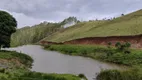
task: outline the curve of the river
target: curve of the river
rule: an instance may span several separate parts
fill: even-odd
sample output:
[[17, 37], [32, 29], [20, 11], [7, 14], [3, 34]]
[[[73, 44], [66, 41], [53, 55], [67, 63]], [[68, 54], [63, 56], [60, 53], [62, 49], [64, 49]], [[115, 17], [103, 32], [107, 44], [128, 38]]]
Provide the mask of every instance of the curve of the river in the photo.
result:
[[58, 52], [44, 50], [41, 46], [35, 45], [28, 45], [19, 47], [15, 48], [11, 48], [7, 50], [15, 50], [15, 51], [24, 53], [30, 55], [34, 60], [33, 66], [31, 70], [34, 71], [48, 73], [56, 73], [67, 74], [65, 73], [70, 74], [74, 74], [76, 75], [81, 73], [86, 75], [85, 76], [89, 79], [87, 80], [93, 80], [93, 78], [95, 78], [97, 74], [98, 73], [102, 70], [109, 69], [120, 69], [124, 68], [124, 67], [113, 64], [107, 63], [102, 62], [88, 58], [77, 56], [72, 56], [61, 54]]

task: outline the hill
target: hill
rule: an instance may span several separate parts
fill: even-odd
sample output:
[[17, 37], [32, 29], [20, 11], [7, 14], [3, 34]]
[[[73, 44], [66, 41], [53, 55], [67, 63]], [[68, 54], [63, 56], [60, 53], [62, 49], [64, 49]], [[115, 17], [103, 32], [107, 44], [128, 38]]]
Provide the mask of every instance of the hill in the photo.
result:
[[142, 34], [142, 10], [138, 10], [138, 11], [125, 15], [122, 16], [111, 20], [97, 21], [81, 22], [73, 26], [57, 32], [55, 33], [51, 36], [44, 38], [43, 40], [51, 41], [56, 42], [61, 42], [75, 39], [87, 37], [96, 37], [100, 36], [98, 37], [111, 36], [120, 36], [133, 35], [137, 35]]
[[15, 47], [18, 46], [23, 45], [36, 43], [40, 41], [42, 39], [49, 36], [54, 33], [63, 29], [70, 26], [70, 25], [74, 25], [79, 22], [76, 17], [70, 17], [66, 19], [65, 19], [62, 21], [57, 23], [53, 23], [47, 22], [46, 21], [36, 25], [29, 27], [30, 26], [24, 27], [22, 28], [17, 30], [16, 33], [12, 34], [11, 39], [11, 46]]
[[17, 30], [16, 33], [14, 33], [11, 37], [11, 45], [13, 46], [17, 46], [29, 44], [35, 43], [46, 37], [51, 34], [55, 32], [61, 28], [58, 23], [47, 23], [45, 22], [31, 27], [25, 27]]

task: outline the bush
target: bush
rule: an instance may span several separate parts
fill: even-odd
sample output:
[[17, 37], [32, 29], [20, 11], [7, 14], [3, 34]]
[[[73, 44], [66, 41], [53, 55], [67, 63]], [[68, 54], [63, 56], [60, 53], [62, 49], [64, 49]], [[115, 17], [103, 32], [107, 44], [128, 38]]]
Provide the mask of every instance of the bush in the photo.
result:
[[115, 45], [115, 46], [119, 52], [122, 52], [127, 54], [131, 53], [129, 49], [131, 46], [132, 45], [128, 42], [127, 42], [123, 44], [122, 44], [119, 42], [118, 41]]
[[107, 70], [100, 72], [101, 73], [97, 76], [97, 80], [142, 80], [142, 75], [140, 75], [137, 71], [133, 70], [125, 71], [111, 70]]
[[86, 75], [82, 74], [77, 75], [81, 78], [85, 78], [85, 76]]

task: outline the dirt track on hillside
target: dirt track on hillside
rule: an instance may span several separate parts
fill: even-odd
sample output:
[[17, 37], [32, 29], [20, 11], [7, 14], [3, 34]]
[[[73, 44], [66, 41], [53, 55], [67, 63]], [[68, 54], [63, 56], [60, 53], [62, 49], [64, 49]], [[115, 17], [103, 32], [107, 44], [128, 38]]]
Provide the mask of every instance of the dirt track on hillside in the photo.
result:
[[109, 41], [110, 43], [111, 41], [112, 45], [115, 45], [115, 43], [120, 42], [122, 43], [127, 42], [131, 43], [132, 47], [135, 48], [142, 48], [142, 35], [136, 35], [134, 36], [116, 36], [102, 37], [94, 37], [82, 38], [69, 41], [63, 42], [64, 43], [59, 43], [51, 42], [43, 41], [41, 42], [43, 45], [43, 42], [45, 43], [56, 44], [83, 44], [96, 45], [94, 44], [101, 45], [108, 45]]

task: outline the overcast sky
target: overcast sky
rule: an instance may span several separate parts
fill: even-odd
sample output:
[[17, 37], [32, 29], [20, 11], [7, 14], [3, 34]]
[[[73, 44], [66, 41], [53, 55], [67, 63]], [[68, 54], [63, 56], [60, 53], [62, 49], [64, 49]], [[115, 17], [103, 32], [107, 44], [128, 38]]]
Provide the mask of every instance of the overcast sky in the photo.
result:
[[0, 10], [5, 10], [9, 12], [17, 19], [18, 23], [18, 28], [25, 26], [29, 26], [40, 23], [42, 21], [49, 21], [56, 22], [61, 21], [66, 18], [70, 16], [74, 16], [81, 20], [87, 20], [94, 19], [98, 18], [99, 19], [107, 17], [107, 18], [109, 17], [118, 16], [123, 13], [127, 13], [138, 10], [142, 8], [142, 0], [0, 0]]

